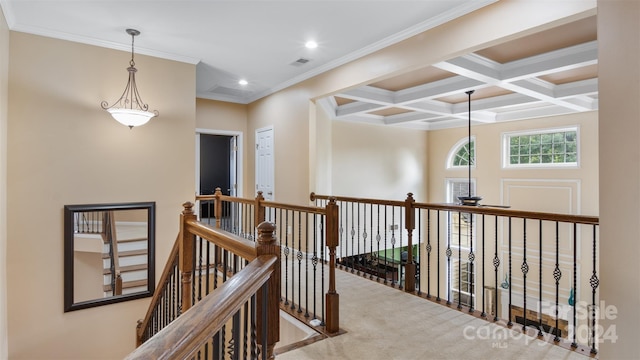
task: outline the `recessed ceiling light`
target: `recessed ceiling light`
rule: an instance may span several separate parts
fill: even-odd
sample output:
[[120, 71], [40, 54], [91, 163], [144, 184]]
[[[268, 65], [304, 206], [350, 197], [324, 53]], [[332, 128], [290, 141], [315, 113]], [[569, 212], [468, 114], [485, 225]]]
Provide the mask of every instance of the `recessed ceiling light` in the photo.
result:
[[305, 47], [309, 49], [313, 49], [318, 47], [318, 44], [314, 41], [310, 40], [305, 43]]
[[237, 82], [241, 85], [243, 85], [243, 86], [248, 84], [248, 81], [244, 79], [242, 79]]

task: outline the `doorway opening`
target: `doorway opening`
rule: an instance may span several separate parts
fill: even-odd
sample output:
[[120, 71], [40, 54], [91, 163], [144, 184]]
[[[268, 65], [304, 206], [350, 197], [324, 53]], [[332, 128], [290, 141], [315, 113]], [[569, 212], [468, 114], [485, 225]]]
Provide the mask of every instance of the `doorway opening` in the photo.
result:
[[196, 129], [196, 182], [195, 187], [197, 195], [211, 195], [215, 193], [215, 189], [219, 187], [224, 195], [235, 196], [242, 197], [242, 133], [238, 132]]

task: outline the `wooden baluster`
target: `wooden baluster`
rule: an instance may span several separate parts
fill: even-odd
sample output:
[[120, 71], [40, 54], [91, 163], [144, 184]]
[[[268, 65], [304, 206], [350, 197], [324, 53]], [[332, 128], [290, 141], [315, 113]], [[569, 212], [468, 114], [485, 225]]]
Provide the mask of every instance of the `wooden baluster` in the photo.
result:
[[408, 238], [407, 252], [408, 252], [407, 260], [405, 264], [405, 292], [411, 292], [415, 291], [415, 284], [416, 266], [413, 257], [413, 248], [412, 243], [413, 231], [415, 227], [415, 212], [413, 206], [415, 202], [412, 193], [408, 193], [405, 202], [405, 229], [407, 230]]
[[193, 257], [194, 235], [186, 231], [186, 222], [190, 220], [197, 220], [196, 216], [193, 211], [193, 203], [189, 202], [185, 202], [183, 205], [184, 209], [181, 215], [180, 233], [179, 268], [182, 275], [181, 279], [182, 283], [182, 292], [181, 313], [183, 313], [191, 307], [192, 303], [192, 272], [194, 261]]
[[335, 198], [331, 197], [326, 207], [326, 217], [327, 221], [326, 232], [326, 242], [329, 249], [329, 288], [326, 297], [326, 309], [327, 317], [325, 320], [327, 332], [333, 334], [339, 332], [339, 295], [336, 290], [336, 280], [335, 276], [336, 260], [336, 249], [339, 239], [339, 209]]
[[[276, 255], [278, 258], [274, 265], [274, 270], [270, 278], [267, 283], [267, 299], [264, 299], [263, 291], [258, 291], [257, 296], [257, 337], [261, 353], [262, 355], [266, 350], [266, 359], [275, 359], [274, 349], [275, 345], [279, 340], [280, 314], [279, 308], [281, 289], [280, 258], [281, 249], [280, 245], [274, 235], [275, 229], [275, 225], [268, 222], [262, 222], [257, 226], [258, 233], [257, 246], [256, 248], [258, 257], [262, 255]], [[268, 325], [266, 337], [267, 343], [260, 343], [264, 340], [263, 325], [263, 308], [262, 304], [266, 301], [267, 303], [266, 309], [267, 313], [267, 325]]]

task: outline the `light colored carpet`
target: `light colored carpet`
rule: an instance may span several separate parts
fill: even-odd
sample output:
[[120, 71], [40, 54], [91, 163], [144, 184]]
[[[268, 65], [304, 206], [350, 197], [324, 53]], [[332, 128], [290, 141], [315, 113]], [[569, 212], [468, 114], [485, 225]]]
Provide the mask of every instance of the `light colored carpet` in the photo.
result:
[[454, 309], [449, 308], [343, 271], [337, 271], [337, 288], [340, 295], [340, 327], [348, 333], [327, 339], [278, 355], [277, 360], [338, 359], [368, 360], [373, 359], [555, 359], [568, 359], [587, 360], [588, 356], [522, 334], [519, 326], [510, 330]]

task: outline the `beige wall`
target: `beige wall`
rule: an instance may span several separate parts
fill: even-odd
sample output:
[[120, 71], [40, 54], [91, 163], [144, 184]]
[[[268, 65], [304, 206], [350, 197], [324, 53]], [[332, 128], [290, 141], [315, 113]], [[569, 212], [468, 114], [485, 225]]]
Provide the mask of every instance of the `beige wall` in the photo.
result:
[[9, 53], [9, 30], [4, 15], [0, 8], [0, 359], [6, 359], [8, 355], [7, 322], [7, 309], [6, 298], [7, 294], [6, 277], [7, 268], [6, 265], [6, 258], [7, 224], [6, 220], [7, 174], [6, 168], [7, 160], [7, 143], [8, 87]]
[[131, 130], [115, 121], [99, 107], [102, 100], [114, 102], [126, 84], [128, 53], [20, 33], [11, 31], [9, 89], [8, 140], [8, 213], [7, 267], [9, 355], [12, 359], [60, 359], [121, 358], [135, 347], [135, 321], [145, 315], [149, 298], [66, 313], [63, 312], [63, 204], [156, 201], [156, 262], [158, 277], [178, 232], [178, 218], [182, 203], [193, 198], [195, 131], [195, 66], [143, 56], [136, 56], [138, 89], [152, 109], [158, 109], [161, 115], [143, 126]]
[[[476, 193], [483, 197], [483, 204], [504, 204], [516, 207], [525, 203], [527, 210], [557, 212], [590, 215], [598, 215], [598, 179], [596, 175], [598, 171], [598, 112], [585, 113], [528, 120], [493, 124], [472, 125], [472, 136], [475, 136], [477, 166], [472, 169], [471, 176], [476, 182]], [[502, 168], [502, 135], [509, 132], [529, 130], [543, 130], [577, 125], [580, 139], [580, 166], [576, 168], [530, 168], [526, 169]], [[468, 178], [468, 169], [446, 169], [446, 164], [449, 153], [456, 143], [468, 137], [467, 127], [429, 132], [429, 202], [444, 202], [446, 178]], [[580, 207], [568, 207], [552, 198], [541, 204], [535, 197], [539, 195], [531, 190], [536, 187], [545, 187], [544, 191], [557, 187], [554, 183], [578, 184], [573, 192], [573, 199]], [[516, 183], [528, 188], [528, 199], [524, 200], [508, 196]], [[532, 208], [535, 199], [536, 208]]]
[[[274, 201], [298, 204], [306, 204], [309, 196], [309, 117], [309, 104], [310, 94], [306, 86], [302, 85], [286, 89], [249, 105], [247, 143], [254, 147], [256, 130], [273, 125], [274, 133], [275, 174]], [[255, 185], [255, 152], [248, 152], [246, 178], [253, 190]], [[255, 189], [250, 192], [245, 193], [245, 197], [255, 197]]]
[[402, 128], [360, 124], [337, 121], [333, 123], [332, 142], [332, 183], [333, 195], [351, 196], [369, 198], [376, 198], [392, 200], [404, 200], [409, 192], [413, 193], [416, 201], [426, 201], [426, 192], [428, 175], [426, 170], [427, 158], [427, 131]]
[[[253, 145], [250, 146], [247, 140], [247, 105], [237, 104], [198, 98], [196, 101], [196, 128], [200, 130], [225, 131], [241, 133], [243, 142], [242, 147], [244, 158], [253, 153]], [[253, 181], [248, 181], [244, 176], [243, 182], [242, 197], [249, 198], [253, 198], [255, 191], [253, 190], [255, 185]], [[242, 174], [247, 174], [247, 168], [246, 161], [242, 161]]]

